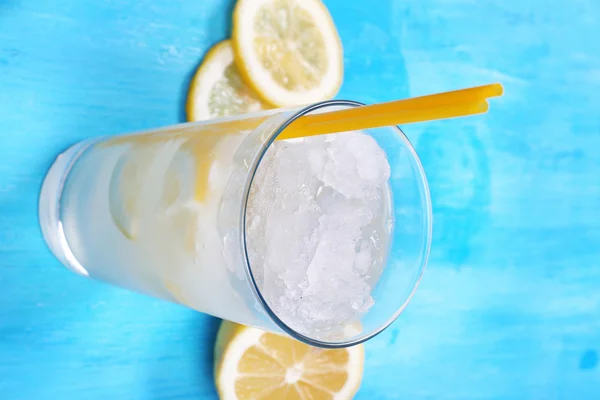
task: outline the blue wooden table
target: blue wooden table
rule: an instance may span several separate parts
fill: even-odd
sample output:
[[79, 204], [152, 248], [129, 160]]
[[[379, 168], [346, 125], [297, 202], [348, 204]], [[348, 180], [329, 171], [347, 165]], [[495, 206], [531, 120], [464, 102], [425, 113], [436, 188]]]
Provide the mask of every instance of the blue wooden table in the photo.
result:
[[[594, 0], [479, 0], [380, 0], [369, 6], [364, 1], [326, 0], [345, 46], [346, 79], [338, 98], [376, 102], [499, 81], [505, 85], [506, 93], [485, 116], [404, 127], [421, 156], [431, 184], [435, 221], [432, 257], [421, 286], [409, 308], [392, 327], [367, 344], [366, 370], [358, 399], [600, 399], [600, 40], [600, 3]], [[187, 309], [77, 277], [60, 266], [46, 249], [36, 222], [37, 197], [44, 174], [57, 152], [84, 138], [166, 125], [183, 121], [183, 101], [190, 75], [210, 45], [229, 36], [230, 0], [0, 0], [0, 399], [174, 399], [217, 398], [212, 383], [212, 348], [218, 321]]]

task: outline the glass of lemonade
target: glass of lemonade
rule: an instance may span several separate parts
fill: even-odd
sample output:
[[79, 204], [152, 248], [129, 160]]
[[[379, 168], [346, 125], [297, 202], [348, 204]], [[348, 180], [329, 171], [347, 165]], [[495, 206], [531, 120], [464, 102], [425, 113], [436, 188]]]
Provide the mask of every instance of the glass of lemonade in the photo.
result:
[[382, 331], [402, 312], [414, 292], [426, 265], [431, 241], [431, 206], [426, 176], [411, 144], [397, 126], [285, 140], [277, 140], [296, 119], [308, 114], [359, 106], [355, 101], [329, 101], [296, 110], [281, 109], [202, 122], [188, 123], [134, 134], [97, 138], [78, 143], [58, 156], [43, 182], [39, 205], [39, 218], [44, 237], [53, 254], [68, 268], [81, 275], [180, 304], [214, 316], [284, 334], [318, 347], [344, 347], [362, 342]]

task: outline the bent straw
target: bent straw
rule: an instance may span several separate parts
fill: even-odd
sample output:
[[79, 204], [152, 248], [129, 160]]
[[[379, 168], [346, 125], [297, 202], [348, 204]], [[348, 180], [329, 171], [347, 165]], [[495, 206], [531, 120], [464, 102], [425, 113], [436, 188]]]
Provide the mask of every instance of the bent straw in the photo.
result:
[[322, 113], [303, 116], [297, 119], [278, 136], [279, 140], [356, 130], [437, 120], [485, 113], [489, 107], [486, 98], [503, 95], [503, 86], [497, 83], [488, 85], [418, 97], [371, 105], [362, 106]]

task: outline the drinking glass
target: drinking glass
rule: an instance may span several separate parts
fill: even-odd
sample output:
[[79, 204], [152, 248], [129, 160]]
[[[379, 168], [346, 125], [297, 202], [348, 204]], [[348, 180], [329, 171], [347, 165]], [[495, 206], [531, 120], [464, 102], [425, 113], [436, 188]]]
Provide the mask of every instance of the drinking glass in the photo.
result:
[[417, 286], [427, 262], [431, 240], [431, 203], [425, 174], [415, 151], [401, 130], [394, 126], [365, 130], [385, 152], [392, 171], [388, 184], [391, 226], [379, 278], [371, 294], [375, 304], [340, 329], [329, 332], [299, 332], [285, 323], [285, 317], [273, 312], [257, 282], [249, 257], [246, 230], [247, 204], [255, 175], [267, 150], [291, 123], [308, 114], [360, 106], [357, 102], [336, 100], [323, 102], [297, 109], [280, 109], [201, 122], [188, 123], [132, 134], [96, 138], [77, 143], [58, 156], [44, 180], [39, 201], [39, 218], [44, 237], [50, 249], [59, 261], [75, 273], [145, 294], [177, 303], [217, 317], [287, 335], [314, 346], [333, 348], [349, 346], [365, 341], [385, 329], [405, 308]]

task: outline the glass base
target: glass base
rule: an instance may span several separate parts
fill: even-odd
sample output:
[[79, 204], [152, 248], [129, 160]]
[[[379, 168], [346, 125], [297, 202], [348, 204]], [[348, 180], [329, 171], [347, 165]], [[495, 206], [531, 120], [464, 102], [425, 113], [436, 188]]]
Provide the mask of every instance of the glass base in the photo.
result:
[[39, 199], [38, 212], [39, 221], [45, 241], [49, 248], [62, 264], [74, 272], [87, 277], [89, 274], [77, 260], [72, 252], [64, 233], [61, 217], [61, 198], [66, 179], [72, 167], [81, 156], [97, 139], [80, 142], [72, 146], [58, 156], [50, 168], [43, 182]]

